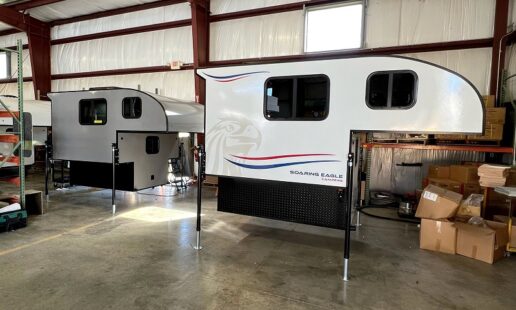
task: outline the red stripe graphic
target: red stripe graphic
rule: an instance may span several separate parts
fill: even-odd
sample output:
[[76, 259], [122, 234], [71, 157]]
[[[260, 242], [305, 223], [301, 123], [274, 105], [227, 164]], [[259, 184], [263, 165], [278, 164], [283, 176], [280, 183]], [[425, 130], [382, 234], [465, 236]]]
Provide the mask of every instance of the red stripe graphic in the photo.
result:
[[318, 156], [335, 156], [335, 154], [288, 154], [286, 155], [282, 155], [263, 157], [250, 157], [244, 156], [230, 155], [232, 156], [240, 159], [251, 160], [269, 160], [285, 158], [299, 157]]

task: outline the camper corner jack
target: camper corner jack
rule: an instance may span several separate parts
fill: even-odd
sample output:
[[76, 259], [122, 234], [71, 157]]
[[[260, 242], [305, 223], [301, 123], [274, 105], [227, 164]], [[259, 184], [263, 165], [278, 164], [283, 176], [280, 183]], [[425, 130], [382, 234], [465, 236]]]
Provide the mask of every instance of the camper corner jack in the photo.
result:
[[344, 255], [344, 265], [343, 280], [348, 283], [349, 279], [349, 272], [348, 274], [350, 251], [350, 246], [351, 216], [353, 200], [353, 157], [353, 153], [350, 152], [348, 155], [347, 168], [347, 178], [348, 182], [347, 193], [347, 197], [348, 201], [346, 206], [345, 219], [345, 232]]
[[204, 179], [205, 173], [205, 153], [203, 144], [197, 147], [198, 157], [198, 163], [197, 186], [197, 206], [196, 229], [196, 245], [192, 247], [197, 250], [202, 250], [201, 241], [201, 219], [202, 197], [202, 183]]
[[113, 143], [112, 146], [112, 214], [115, 215], [116, 211], [116, 206], [115, 202], [116, 194], [116, 178], [115, 180], [116, 174], [116, 165], [118, 164], [119, 160], [119, 150], [116, 143]]

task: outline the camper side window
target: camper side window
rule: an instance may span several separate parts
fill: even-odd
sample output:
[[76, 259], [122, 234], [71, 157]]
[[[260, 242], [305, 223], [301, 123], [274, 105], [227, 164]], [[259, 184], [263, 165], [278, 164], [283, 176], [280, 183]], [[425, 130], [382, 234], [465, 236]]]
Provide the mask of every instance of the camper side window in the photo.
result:
[[417, 76], [415, 72], [411, 71], [385, 71], [373, 73], [368, 77], [366, 91], [366, 104], [372, 109], [406, 109], [411, 107], [416, 103], [417, 85]]
[[313, 76], [305, 76], [281, 78], [272, 78], [267, 81], [265, 87], [265, 104], [264, 109], [265, 117], [270, 120], [323, 120], [327, 117], [329, 109], [329, 78], [324, 75], [315, 75]]
[[82, 125], [102, 125], [106, 124], [107, 120], [107, 103], [106, 99], [102, 98], [96, 99], [84, 99], [80, 100], [79, 105], [79, 123]]
[[142, 113], [142, 101], [140, 97], [127, 97], [123, 99], [122, 106], [122, 113], [124, 118], [129, 119], [137, 119], [141, 117]]
[[149, 154], [158, 154], [160, 149], [160, 141], [158, 136], [150, 136], [146, 137], [146, 153]]

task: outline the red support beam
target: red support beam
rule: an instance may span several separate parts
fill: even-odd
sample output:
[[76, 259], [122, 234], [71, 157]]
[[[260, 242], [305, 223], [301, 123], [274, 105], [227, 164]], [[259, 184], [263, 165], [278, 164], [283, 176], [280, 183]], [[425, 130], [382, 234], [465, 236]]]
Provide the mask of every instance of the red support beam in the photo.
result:
[[[209, 28], [210, 0], [188, 0], [191, 6], [193, 43], [194, 61], [194, 68], [196, 69], [202, 67], [207, 66], [209, 62]], [[204, 79], [195, 74], [194, 81], [195, 79], [195, 89], [196, 103], [205, 104], [206, 100], [206, 84]], [[200, 134], [197, 137], [199, 143], [204, 145], [204, 135]]]
[[186, 2], [188, 0], [161, 0], [159, 1], [142, 4], [126, 7], [110, 10], [83, 15], [64, 19], [57, 20], [51, 21], [51, 26], [55, 26], [88, 20], [96, 19], [106, 17], [123, 14], [144, 10], [160, 7], [182, 3]]
[[30, 58], [32, 66], [32, 77], [34, 84], [35, 97], [46, 97], [46, 94], [51, 91], [50, 49], [50, 26], [47, 24], [28, 15], [23, 14], [9, 7], [4, 6], [0, 6], [0, 21], [6, 23], [11, 26], [27, 33], [29, 44]]
[[103, 32], [96, 33], [73, 37], [69, 37], [61, 39], [52, 40], [50, 45], [56, 45], [83, 41], [99, 39], [103, 38], [119, 36], [131, 34], [147, 32], [161, 30], [174, 28], [187, 26], [191, 25], [191, 20], [182, 20], [162, 23], [122, 29]]
[[509, 4], [509, 0], [496, 0], [495, 13], [492, 53], [490, 88], [490, 95], [496, 95], [497, 104], [500, 100], [499, 95], [499, 90], [501, 86], [500, 80], [501, 78], [501, 72], [504, 67], [505, 59], [506, 39], [508, 19]]
[[292, 11], [301, 10], [306, 6], [322, 5], [343, 2], [342, 0], [306, 0], [306, 1], [266, 7], [254, 9], [240, 11], [221, 14], [214, 15], [210, 16], [210, 22], [215, 22], [236, 19], [246, 18], [264, 15], [281, 13], [286, 12]]
[[3, 36], [11, 35], [12, 34], [18, 33], [22, 32], [18, 29], [16, 29], [12, 28], [14, 29], [9, 29], [1, 31], [0, 32], [0, 37]]
[[[194, 53], [194, 68], [197, 68], [207, 66], [209, 62], [209, 0], [189, 0], [191, 5], [192, 17], [193, 47]], [[205, 104], [205, 81], [196, 75], [195, 78], [195, 83], [196, 101], [202, 104]]]
[[241, 59], [217, 61], [211, 61], [208, 66], [216, 66], [237, 65], [263, 63], [268, 63], [294, 61], [312, 60], [329, 59], [364, 56], [385, 55], [390, 55], [412, 53], [429, 52], [451, 50], [479, 48], [491, 47], [494, 41], [490, 38], [485, 39], [465, 40], [457, 41], [443, 42], [412, 45], [386, 47], [359, 49], [343, 51], [305, 54], [282, 56], [277, 56], [258, 58]]
[[[168, 66], [152, 66], [150, 67], [129, 68], [123, 69], [119, 69], [96, 71], [82, 72], [74, 73], [58, 74], [52, 75], [52, 80], [68, 79], [79, 78], [96, 77], [103, 76], [124, 75], [133, 74], [154, 73], [159, 72], [168, 72], [173, 70]], [[183, 65], [180, 70], [193, 70], [193, 65]]]

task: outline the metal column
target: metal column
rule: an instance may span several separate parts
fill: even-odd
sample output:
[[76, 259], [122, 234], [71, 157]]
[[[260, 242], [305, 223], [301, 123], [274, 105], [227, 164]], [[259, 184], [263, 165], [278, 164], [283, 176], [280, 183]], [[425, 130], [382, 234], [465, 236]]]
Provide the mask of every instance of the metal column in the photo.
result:
[[349, 267], [350, 247], [351, 239], [350, 241], [351, 223], [351, 216], [353, 200], [353, 153], [348, 153], [347, 182], [347, 199], [345, 225], [345, 232], [344, 255], [344, 269], [343, 280], [347, 282], [349, 279], [349, 273], [348, 271]]
[[199, 145], [197, 149], [198, 151], [198, 163], [197, 196], [197, 210], [196, 233], [196, 244], [193, 248], [197, 250], [202, 250], [201, 241], [201, 219], [202, 197], [202, 184], [204, 177], [205, 156], [204, 147], [203, 145]]

